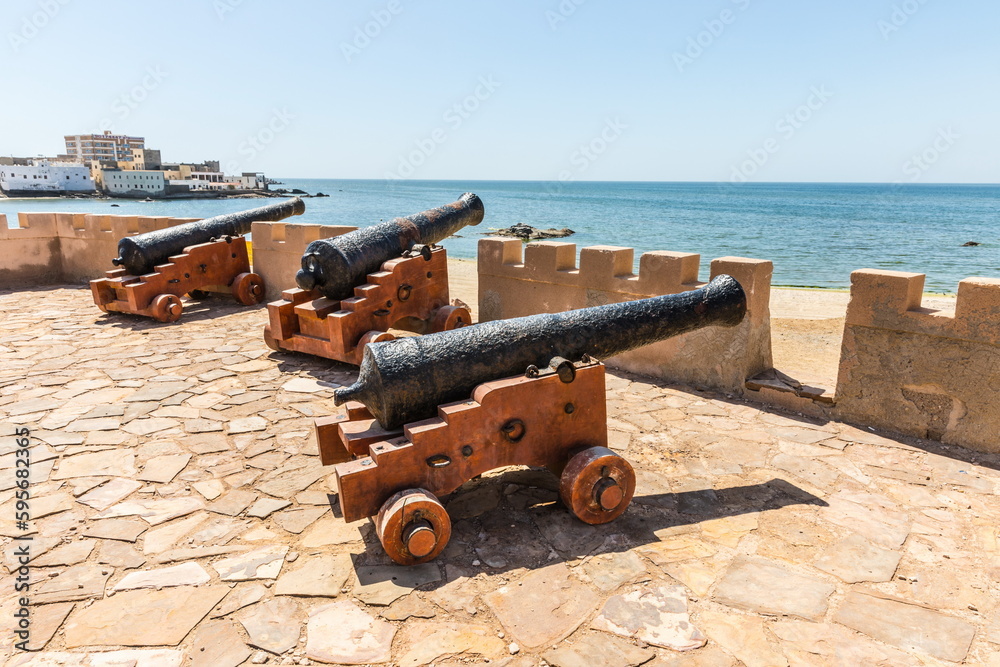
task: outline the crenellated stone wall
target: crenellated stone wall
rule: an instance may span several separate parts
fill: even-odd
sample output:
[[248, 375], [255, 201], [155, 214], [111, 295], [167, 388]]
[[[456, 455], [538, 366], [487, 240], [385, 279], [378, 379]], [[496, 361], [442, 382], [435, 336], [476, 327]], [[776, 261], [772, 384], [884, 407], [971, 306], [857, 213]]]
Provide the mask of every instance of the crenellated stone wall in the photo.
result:
[[864, 269], [852, 273], [851, 299], [848, 305], [837, 386], [835, 414], [839, 418], [988, 452], [1000, 452], [1000, 279], [968, 278], [959, 283], [954, 313], [922, 308], [924, 274]]
[[295, 287], [295, 275], [301, 267], [301, 259], [306, 247], [313, 241], [338, 236], [358, 228], [349, 226], [330, 226], [315, 224], [276, 222], [254, 222], [251, 231], [253, 242], [253, 260], [254, 270], [264, 278], [267, 300], [281, 299], [281, 291]]
[[[698, 281], [700, 255], [662, 251], [645, 253], [640, 257], [638, 274], [634, 273], [634, 249], [609, 246], [594, 246], [581, 249], [577, 266], [576, 244], [559, 242], [537, 242], [524, 245], [517, 239], [486, 238], [479, 241], [479, 320], [485, 321], [568, 310], [687, 291], [704, 285]], [[739, 281], [748, 295], [748, 317], [735, 328], [708, 327], [606, 360], [609, 365], [681, 383], [742, 393], [747, 378], [771, 367], [769, 296], [773, 265], [768, 261], [724, 256], [711, 262], [711, 277], [727, 273]]]
[[[120, 238], [165, 228], [198, 219], [159, 216], [109, 215], [104, 214], [23, 212], [18, 214], [18, 228], [8, 229], [6, 216], [0, 215], [0, 289], [63, 283], [83, 283], [103, 276], [105, 272], [114, 268], [110, 262], [117, 254], [117, 245]], [[253, 269], [265, 279], [268, 299], [280, 298], [281, 291], [294, 286], [294, 276], [300, 265], [301, 256], [310, 241], [339, 235], [356, 229], [352, 227], [278, 222], [257, 222], [252, 225]]]

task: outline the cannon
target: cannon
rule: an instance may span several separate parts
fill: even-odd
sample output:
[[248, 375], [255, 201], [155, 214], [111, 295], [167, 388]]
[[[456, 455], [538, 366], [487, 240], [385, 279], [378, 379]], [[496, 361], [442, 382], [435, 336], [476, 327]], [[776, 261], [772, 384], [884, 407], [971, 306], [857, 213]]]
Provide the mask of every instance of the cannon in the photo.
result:
[[450, 534], [450, 519], [439, 499], [470, 479], [498, 467], [520, 465], [546, 467], [560, 478], [560, 497], [575, 517], [589, 524], [603, 524], [620, 516], [628, 507], [635, 489], [635, 474], [629, 462], [608, 448], [603, 358], [707, 326], [736, 326], [746, 315], [746, 294], [731, 276], [719, 276], [705, 287], [688, 292], [565, 312], [483, 323], [451, 331], [366, 345], [357, 383], [335, 391], [335, 403], [345, 405], [345, 414], [315, 420], [322, 464], [334, 465], [341, 509], [346, 522], [374, 515], [376, 531], [387, 554], [400, 565], [427, 562], [442, 552]]
[[211, 292], [230, 293], [241, 305], [252, 305], [261, 302], [264, 294], [264, 284], [259, 275], [251, 272], [248, 250], [245, 237], [254, 221], [275, 221], [303, 213], [306, 207], [300, 198], [296, 198], [244, 211], [203, 219], [120, 239], [118, 245], [118, 256], [112, 262], [118, 269], [106, 272], [106, 277], [90, 283], [95, 304], [105, 312], [120, 312], [148, 316], [162, 322], [176, 321], [184, 310], [180, 297], [186, 294], [193, 298], [202, 298]]
[[332, 238], [314, 241], [307, 246], [296, 279], [297, 287], [283, 292], [281, 300], [268, 304], [269, 321], [264, 330], [265, 343], [272, 349], [304, 353], [358, 365], [366, 343], [393, 340], [390, 327], [421, 333], [446, 331], [471, 324], [471, 314], [467, 308], [449, 304], [447, 257], [445, 249], [434, 245], [467, 225], [478, 225], [484, 217], [484, 205], [476, 194], [466, 193], [453, 203], [406, 217], [398, 218]]

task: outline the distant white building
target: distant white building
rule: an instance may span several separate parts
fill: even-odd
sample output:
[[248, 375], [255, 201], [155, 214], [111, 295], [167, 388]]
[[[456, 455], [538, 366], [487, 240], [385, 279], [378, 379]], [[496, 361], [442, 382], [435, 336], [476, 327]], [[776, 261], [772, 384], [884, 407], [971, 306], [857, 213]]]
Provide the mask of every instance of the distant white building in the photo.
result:
[[104, 170], [104, 187], [107, 194], [114, 196], [128, 197], [161, 196], [165, 194], [167, 189], [167, 182], [162, 171], [132, 171]]
[[96, 190], [88, 167], [78, 164], [70, 164], [52, 163], [46, 160], [38, 160], [29, 165], [0, 165], [0, 188], [7, 196], [56, 195], [67, 193], [91, 193]]

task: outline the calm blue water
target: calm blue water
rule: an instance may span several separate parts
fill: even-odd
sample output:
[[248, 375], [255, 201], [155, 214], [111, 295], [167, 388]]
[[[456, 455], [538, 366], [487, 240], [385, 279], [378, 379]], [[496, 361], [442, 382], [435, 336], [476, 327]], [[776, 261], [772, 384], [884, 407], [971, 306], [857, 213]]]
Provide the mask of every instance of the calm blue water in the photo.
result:
[[[927, 291], [954, 292], [960, 279], [970, 276], [1000, 277], [1000, 185], [751, 184], [736, 186], [696, 183], [561, 183], [493, 181], [412, 181], [287, 179], [283, 187], [330, 194], [330, 198], [306, 199], [306, 213], [294, 221], [363, 226], [451, 202], [466, 190], [478, 193], [486, 205], [486, 220], [477, 228], [467, 228], [444, 243], [452, 257], [474, 258], [481, 232], [521, 222], [538, 227], [568, 227], [578, 232], [567, 240], [582, 246], [600, 244], [636, 247], [636, 263], [641, 250], [665, 250], [701, 253], [703, 280], [711, 258], [732, 255], [773, 260], [775, 285], [847, 288], [852, 269], [877, 268], [927, 273]], [[263, 205], [267, 200], [188, 200], [147, 203], [104, 200], [0, 200], [0, 213], [6, 213], [12, 227], [18, 211], [75, 211], [202, 217]], [[981, 247], [960, 247], [965, 241], [980, 241]]]

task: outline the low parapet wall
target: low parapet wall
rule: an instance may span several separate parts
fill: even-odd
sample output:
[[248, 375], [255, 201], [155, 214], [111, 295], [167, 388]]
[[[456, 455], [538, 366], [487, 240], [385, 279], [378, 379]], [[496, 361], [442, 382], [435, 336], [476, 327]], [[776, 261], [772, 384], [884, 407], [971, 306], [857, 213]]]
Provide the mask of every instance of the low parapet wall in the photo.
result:
[[[113, 267], [111, 261], [117, 254], [117, 243], [121, 238], [169, 227], [199, 219], [158, 216], [104, 215], [106, 214], [22, 212], [18, 214], [18, 228], [8, 229], [6, 216], [0, 214], [0, 289], [64, 283], [83, 283], [102, 276]], [[278, 222], [259, 222], [252, 225], [253, 269], [265, 279], [268, 298], [279, 299], [281, 291], [294, 286], [294, 276], [299, 267], [302, 254], [310, 241], [339, 235], [356, 229], [352, 227]]]
[[267, 300], [281, 299], [281, 291], [295, 287], [295, 275], [301, 267], [301, 259], [306, 247], [313, 241], [338, 236], [358, 228], [349, 226], [328, 226], [316, 224], [288, 223], [284, 222], [253, 222], [252, 229], [254, 270], [264, 278]]
[[[581, 249], [577, 267], [575, 243], [539, 242], [523, 245], [519, 239], [486, 238], [479, 241], [479, 317], [485, 321], [568, 310], [698, 289], [699, 254], [648, 251], [640, 257], [638, 274], [634, 273], [634, 251], [630, 248], [595, 246]], [[735, 328], [709, 327], [606, 360], [609, 365], [675, 382], [742, 393], [747, 378], [771, 367], [769, 296], [773, 267], [770, 261], [730, 257], [712, 260], [711, 277], [727, 273], [741, 283], [748, 296], [748, 317]]]
[[864, 269], [852, 273], [851, 297], [847, 311], [836, 395], [836, 414], [839, 418], [988, 452], [1000, 452], [1000, 287], [999, 279], [969, 278], [960, 282], [954, 313], [922, 308], [923, 274]]

